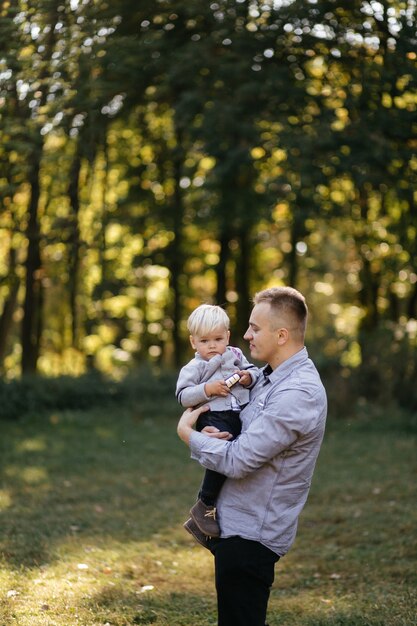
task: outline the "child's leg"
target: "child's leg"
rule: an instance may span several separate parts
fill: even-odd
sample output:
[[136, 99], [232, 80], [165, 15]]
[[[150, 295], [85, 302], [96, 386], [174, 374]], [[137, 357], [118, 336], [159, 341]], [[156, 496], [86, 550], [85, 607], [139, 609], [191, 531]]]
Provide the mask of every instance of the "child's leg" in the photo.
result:
[[[220, 430], [230, 432], [232, 436], [232, 440], [236, 438], [240, 433], [241, 429], [241, 423], [238, 411], [226, 410], [228, 411], [210, 411], [201, 414], [197, 423], [197, 429], [200, 430], [206, 426], [214, 426]], [[225, 476], [213, 470], [206, 470], [198, 497], [208, 506], [214, 506], [221, 489], [226, 479]]]
[[[191, 517], [193, 521], [201, 532], [206, 535], [212, 537], [218, 537], [220, 534], [220, 529], [216, 517], [216, 512], [215, 505], [219, 493], [227, 477], [212, 470], [206, 470], [197, 501], [190, 511]], [[232, 434], [234, 440], [240, 434], [241, 424], [238, 411], [210, 411], [201, 414], [197, 423], [197, 429], [201, 430], [206, 426], [214, 426], [221, 431], [226, 431]]]
[[204, 476], [202, 484], [200, 490], [199, 494], [199, 498], [208, 506], [215, 506], [216, 501], [219, 493], [227, 477], [213, 470], [206, 470]]
[[241, 433], [241, 423], [239, 415], [240, 415], [239, 411], [228, 410], [222, 411], [210, 411], [210, 410], [200, 414], [197, 420], [196, 427], [199, 432], [206, 426], [214, 426], [221, 431], [226, 431], [232, 433], [232, 439], [235, 439]]

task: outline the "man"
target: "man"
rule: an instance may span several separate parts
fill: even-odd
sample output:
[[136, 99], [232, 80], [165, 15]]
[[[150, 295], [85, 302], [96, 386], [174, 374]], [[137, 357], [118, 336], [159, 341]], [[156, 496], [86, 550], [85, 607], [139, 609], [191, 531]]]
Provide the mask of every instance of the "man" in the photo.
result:
[[178, 424], [178, 435], [191, 449], [191, 456], [206, 468], [218, 471], [228, 476], [217, 501], [217, 515], [221, 530], [220, 538], [207, 540], [199, 534], [197, 527], [187, 528], [214, 553], [219, 626], [264, 626], [270, 589], [274, 579], [274, 565], [289, 549], [295, 538], [298, 518], [307, 498], [314, 469], [324, 433], [327, 408], [326, 394], [315, 366], [309, 358], [304, 343], [308, 311], [304, 297], [292, 287], [278, 287], [259, 292], [254, 299], [254, 306], [244, 338], [248, 340], [252, 357], [267, 364], [252, 391], [250, 401], [241, 413], [242, 433], [235, 441], [227, 441], [228, 435], [210, 428], [210, 432], [195, 432], [193, 426], [204, 407], [185, 411]]

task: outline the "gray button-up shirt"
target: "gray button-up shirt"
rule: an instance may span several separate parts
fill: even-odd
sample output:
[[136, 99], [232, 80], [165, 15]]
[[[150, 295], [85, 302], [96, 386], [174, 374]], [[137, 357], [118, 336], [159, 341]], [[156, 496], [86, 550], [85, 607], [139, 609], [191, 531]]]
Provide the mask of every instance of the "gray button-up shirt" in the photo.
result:
[[222, 537], [238, 536], [260, 542], [281, 556], [285, 554], [293, 543], [296, 534], [298, 518], [307, 498], [315, 465], [324, 433], [327, 408], [326, 394], [318, 373], [305, 347], [269, 374], [266, 367], [251, 392], [251, 400], [241, 413], [242, 433], [235, 441], [227, 442], [194, 431], [190, 437], [191, 456], [206, 468], [218, 471], [228, 477], [220, 493], [217, 504], [217, 511]]

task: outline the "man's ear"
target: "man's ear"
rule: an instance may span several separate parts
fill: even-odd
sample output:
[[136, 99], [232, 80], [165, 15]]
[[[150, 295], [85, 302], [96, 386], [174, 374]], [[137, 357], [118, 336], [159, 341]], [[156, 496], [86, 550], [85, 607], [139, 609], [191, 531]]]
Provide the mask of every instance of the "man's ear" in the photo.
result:
[[287, 342], [289, 337], [289, 333], [287, 329], [285, 327], [277, 329], [276, 334], [277, 332], [277, 339], [278, 345], [283, 345]]

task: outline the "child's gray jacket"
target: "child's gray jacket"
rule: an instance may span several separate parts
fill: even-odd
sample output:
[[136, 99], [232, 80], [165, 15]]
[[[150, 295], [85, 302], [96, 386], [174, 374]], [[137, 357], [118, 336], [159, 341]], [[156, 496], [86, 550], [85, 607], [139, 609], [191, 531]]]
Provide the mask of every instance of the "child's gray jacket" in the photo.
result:
[[[259, 375], [259, 369], [250, 363], [238, 347], [228, 346], [225, 352], [221, 355], [217, 355], [208, 361], [204, 360], [197, 352], [193, 359], [181, 369], [176, 386], [176, 396], [179, 402], [185, 407], [195, 407], [202, 404], [208, 403], [211, 410], [222, 411], [232, 409], [232, 394], [241, 407], [249, 402], [249, 390], [255, 383]], [[237, 383], [232, 387], [227, 397], [213, 396], [207, 396], [204, 389], [205, 384], [210, 381], [228, 378], [238, 370], [249, 370], [252, 380], [251, 386], [247, 388]]]

